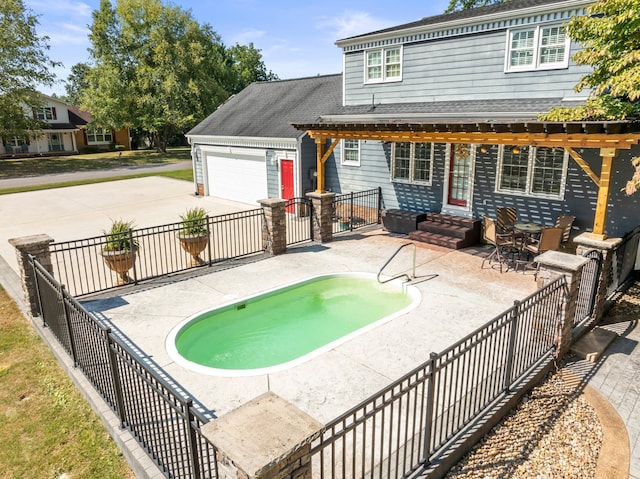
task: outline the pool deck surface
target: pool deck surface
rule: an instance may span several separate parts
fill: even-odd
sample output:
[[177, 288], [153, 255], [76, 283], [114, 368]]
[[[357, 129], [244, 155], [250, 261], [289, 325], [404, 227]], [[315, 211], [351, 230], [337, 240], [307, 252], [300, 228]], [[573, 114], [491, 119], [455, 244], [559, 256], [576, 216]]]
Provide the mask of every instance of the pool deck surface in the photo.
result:
[[[370, 330], [302, 364], [283, 371], [247, 377], [218, 377], [193, 372], [175, 363], [166, 352], [165, 341], [172, 328], [192, 314], [321, 274], [341, 272], [365, 272], [377, 274], [378, 270], [406, 239], [393, 236], [377, 227], [359, 233], [345, 234], [326, 244], [308, 244], [290, 248], [286, 254], [175, 282], [168, 282], [139, 291], [84, 303], [86, 307], [122, 332], [139, 348], [200, 402], [209, 413], [219, 416], [268, 391], [275, 393], [323, 423], [336, 417], [427, 360], [431, 352], [440, 352], [535, 290], [533, 275], [501, 274], [496, 270], [481, 268], [482, 258], [467, 253], [420, 245], [416, 247], [416, 279], [411, 282], [420, 290], [421, 300], [416, 309]], [[393, 276], [403, 272], [412, 273], [412, 248], [404, 248], [384, 272]]]

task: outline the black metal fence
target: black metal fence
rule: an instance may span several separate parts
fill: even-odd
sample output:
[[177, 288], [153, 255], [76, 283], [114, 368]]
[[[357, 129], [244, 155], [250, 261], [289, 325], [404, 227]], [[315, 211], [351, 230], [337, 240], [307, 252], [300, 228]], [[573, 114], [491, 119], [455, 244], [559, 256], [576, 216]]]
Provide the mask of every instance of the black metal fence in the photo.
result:
[[159, 367], [144, 359], [108, 328], [87, 311], [36, 261], [32, 261], [39, 295], [42, 320], [50, 329], [67, 353], [72, 357], [74, 365], [83, 373], [119, 419], [122, 427], [127, 428], [167, 477], [191, 479], [217, 479], [217, 464], [214, 446], [202, 435], [200, 428], [210, 420], [194, 407], [194, 400], [164, 377]]
[[554, 340], [563, 297], [566, 293], [565, 278], [560, 278], [515, 305], [487, 324], [439, 354], [432, 354], [430, 360], [325, 426], [318, 438], [312, 444], [312, 457], [314, 473], [323, 478], [405, 477], [428, 463], [457, 438], [465, 434], [470, 426], [492, 405], [513, 389], [517, 389], [529, 373], [537, 367], [552, 360], [554, 353]]
[[617, 246], [613, 252], [614, 256], [611, 274], [611, 278], [609, 278], [607, 295], [611, 295], [616, 291], [634, 274], [640, 240], [640, 226], [638, 226], [624, 237], [621, 243]]
[[313, 205], [310, 199], [302, 197], [297, 197], [287, 200], [285, 205], [286, 219], [286, 223], [287, 245], [292, 245], [307, 241], [313, 240], [313, 225], [312, 221], [313, 215]]
[[381, 188], [377, 188], [370, 190], [337, 195], [333, 198], [333, 234], [345, 231], [352, 231], [355, 229], [374, 224], [379, 224], [381, 221], [380, 214], [382, 207], [382, 197]]
[[574, 327], [583, 326], [589, 323], [593, 316], [602, 263], [602, 253], [598, 250], [589, 250], [582, 255], [590, 260], [583, 268], [578, 294], [576, 310], [574, 321]]
[[[137, 250], [130, 252], [131, 268], [124, 273], [117, 273], [108, 266], [103, 250], [108, 240], [107, 235], [51, 244], [51, 257], [55, 276], [66, 286], [73, 296], [77, 297], [113, 288], [129, 282], [135, 283], [187, 270], [193, 268], [264, 252], [262, 233], [264, 214], [262, 208], [206, 218], [207, 238], [202, 252], [195, 254], [188, 253], [189, 246], [184, 244], [184, 240], [178, 237], [183, 226], [180, 222], [146, 228], [133, 229], [130, 234], [130, 239], [137, 244]], [[124, 263], [124, 260], [118, 260], [115, 265]]]

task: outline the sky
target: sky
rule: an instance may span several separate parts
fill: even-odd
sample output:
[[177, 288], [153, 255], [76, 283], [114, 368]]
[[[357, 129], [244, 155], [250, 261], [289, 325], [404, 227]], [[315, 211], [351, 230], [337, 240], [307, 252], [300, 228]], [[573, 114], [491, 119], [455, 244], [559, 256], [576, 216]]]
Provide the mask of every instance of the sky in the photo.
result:
[[[450, 0], [429, 0], [422, 2], [411, 0], [324, 0], [320, 1], [284, 0], [173, 0], [172, 4], [187, 10], [202, 24], [208, 24], [219, 34], [225, 46], [253, 44], [261, 53], [266, 67], [283, 79], [338, 73], [342, 72], [342, 51], [334, 43], [340, 39], [418, 20], [422, 18], [443, 13]], [[62, 62], [63, 66], [54, 70], [59, 82], [52, 88], [44, 87], [40, 90], [46, 94], [65, 94], [64, 83], [73, 64], [89, 61], [88, 46], [88, 28], [92, 21], [92, 11], [98, 9], [100, 0], [24, 0], [25, 6], [38, 17], [37, 34], [48, 36], [50, 48], [47, 53], [51, 60]]]

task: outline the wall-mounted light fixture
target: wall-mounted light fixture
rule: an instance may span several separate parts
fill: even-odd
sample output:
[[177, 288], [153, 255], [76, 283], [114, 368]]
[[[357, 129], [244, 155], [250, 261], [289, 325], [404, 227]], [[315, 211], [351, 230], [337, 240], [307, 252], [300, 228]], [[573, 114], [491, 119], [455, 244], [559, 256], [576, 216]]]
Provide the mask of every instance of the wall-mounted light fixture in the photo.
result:
[[484, 154], [486, 154], [489, 150], [488, 146], [486, 145], [481, 145], [480, 148], [480, 152]]
[[516, 154], [520, 154], [521, 150], [519, 146], [514, 146], [511, 151], [513, 152], [511, 153], [518, 155]]

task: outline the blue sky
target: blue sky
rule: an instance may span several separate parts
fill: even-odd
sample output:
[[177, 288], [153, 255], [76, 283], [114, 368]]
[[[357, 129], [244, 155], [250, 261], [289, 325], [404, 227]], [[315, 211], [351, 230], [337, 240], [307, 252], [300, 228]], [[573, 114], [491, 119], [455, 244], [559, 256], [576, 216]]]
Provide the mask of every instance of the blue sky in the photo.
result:
[[[171, 3], [191, 12], [200, 23], [208, 23], [220, 36], [226, 46], [252, 43], [261, 51], [265, 65], [283, 79], [342, 72], [341, 50], [335, 45], [335, 40], [413, 21], [424, 17], [443, 13], [450, 0], [427, 0], [421, 6], [414, 0], [348, 0], [298, 1], [280, 0], [179, 0]], [[50, 36], [49, 58], [63, 63], [63, 67], [55, 70], [59, 80], [66, 80], [71, 65], [88, 60], [88, 25], [92, 22], [91, 12], [99, 7], [100, 0], [25, 0], [25, 5], [39, 17], [38, 34]], [[53, 88], [42, 88], [43, 94], [64, 93], [64, 86], [61, 82]]]

